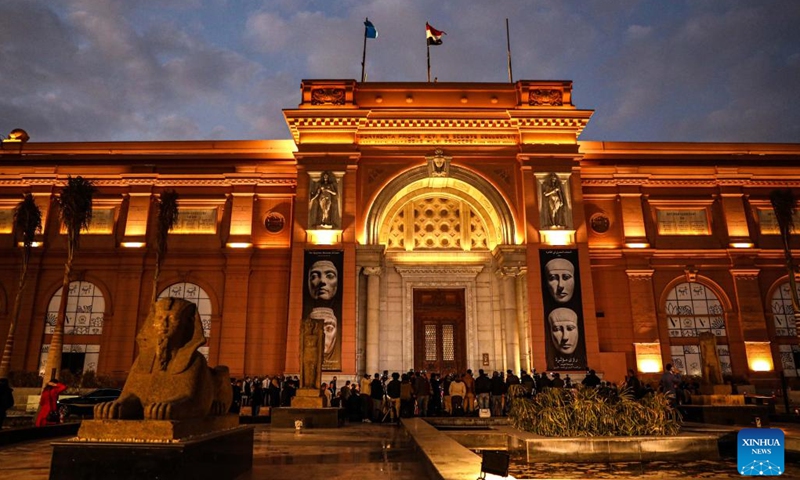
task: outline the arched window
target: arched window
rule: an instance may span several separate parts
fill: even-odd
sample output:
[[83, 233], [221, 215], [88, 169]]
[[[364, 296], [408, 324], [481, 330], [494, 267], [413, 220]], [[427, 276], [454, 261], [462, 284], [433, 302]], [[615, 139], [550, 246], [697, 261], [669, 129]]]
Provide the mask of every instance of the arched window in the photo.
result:
[[[158, 299], [171, 297], [184, 299], [193, 303], [197, 306], [203, 328], [203, 333], [206, 338], [210, 338], [211, 328], [211, 318], [212, 312], [210, 299], [206, 291], [196, 284], [187, 282], [183, 282], [170, 285], [159, 294]], [[209, 347], [206, 345], [199, 348], [198, 351], [208, 358], [209, 351]]]
[[[775, 333], [776, 337], [788, 337], [794, 340], [797, 336], [797, 329], [791, 295], [791, 288], [788, 281], [781, 284], [773, 291], [770, 303], [770, 311], [775, 327]], [[780, 344], [779, 348], [782, 370], [787, 377], [796, 377], [800, 376], [800, 345], [792, 344]], [[798, 294], [800, 294], [800, 286], [797, 287]]]
[[[724, 308], [716, 295], [711, 289], [700, 283], [694, 282], [683, 282], [675, 286], [667, 295], [665, 310], [667, 317], [669, 335], [672, 340], [670, 350], [673, 364], [680, 370], [689, 375], [701, 375], [702, 369], [702, 362], [699, 346], [696, 340], [686, 340], [696, 338], [701, 332], [712, 332], [718, 339], [717, 349], [723, 374], [731, 374], [730, 354], [727, 343], [727, 334], [725, 320]], [[687, 339], [681, 341], [677, 339]]]
[[[67, 369], [75, 373], [82, 371], [96, 371], [99, 356], [100, 346], [96, 340], [91, 342], [81, 341], [75, 336], [89, 336], [102, 335], [105, 309], [105, 300], [100, 289], [92, 283], [85, 281], [73, 281], [69, 285], [64, 331], [65, 339], [62, 352], [62, 369]], [[45, 334], [51, 335], [54, 331], [62, 294], [62, 288], [58, 288], [49, 303], [45, 321]], [[40, 373], [43, 373], [49, 349], [49, 341], [42, 345], [40, 360]]]
[[[776, 336], [783, 337], [797, 337], [797, 333], [791, 296], [791, 291], [789, 283], [785, 282], [774, 290], [771, 301], [771, 312], [775, 326]], [[800, 294], [800, 285], [797, 290]]]

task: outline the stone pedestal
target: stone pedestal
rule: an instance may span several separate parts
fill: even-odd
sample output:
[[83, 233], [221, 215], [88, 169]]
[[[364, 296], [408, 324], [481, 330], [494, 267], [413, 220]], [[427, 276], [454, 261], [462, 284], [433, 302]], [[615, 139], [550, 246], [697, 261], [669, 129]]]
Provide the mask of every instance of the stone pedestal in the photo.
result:
[[690, 395], [692, 405], [702, 405], [725, 406], [738, 406], [745, 405], [745, 400], [744, 395], [718, 394], [705, 394], [701, 395]]
[[302, 388], [297, 390], [295, 397], [292, 398], [291, 405], [292, 408], [304, 408], [308, 409], [317, 408], [324, 408], [323, 400], [318, 389], [306, 389]]
[[53, 443], [53, 450], [50, 473], [50, 480], [137, 480], [148, 478], [164, 480], [201, 479], [215, 479], [232, 480], [251, 469], [253, 460], [253, 427], [246, 426], [181, 440], [169, 441], [130, 442], [88, 441], [77, 439], [70, 441]]
[[194, 419], [173, 421], [169, 420], [87, 420], [83, 421], [78, 432], [79, 441], [140, 442], [172, 442], [191, 437], [205, 435], [209, 433], [232, 429], [239, 425], [239, 418], [235, 415], [225, 415]]
[[699, 391], [701, 395], [732, 395], [732, 386], [725, 384], [707, 384], [705, 385], [700, 385]]
[[303, 422], [303, 429], [312, 428], [336, 428], [342, 426], [344, 423], [346, 413], [344, 409], [338, 408], [298, 408], [294, 407], [286, 408], [274, 408], [272, 412], [271, 424], [273, 428], [295, 428], [295, 421], [299, 420]]

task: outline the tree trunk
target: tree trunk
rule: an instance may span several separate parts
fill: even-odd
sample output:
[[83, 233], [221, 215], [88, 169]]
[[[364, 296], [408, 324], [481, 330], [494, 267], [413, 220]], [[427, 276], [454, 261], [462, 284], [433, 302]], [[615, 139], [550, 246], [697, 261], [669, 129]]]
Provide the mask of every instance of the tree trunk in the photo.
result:
[[64, 275], [62, 285], [62, 293], [54, 331], [51, 340], [44, 372], [44, 376], [42, 386], [42, 391], [52, 377], [59, 378], [60, 374], [62, 355], [64, 328], [66, 316], [66, 311], [69, 292], [70, 276], [72, 267], [73, 253], [70, 249], [65, 267]]
[[13, 307], [12, 314], [7, 337], [2, 356], [2, 360], [0, 360], [0, 378], [8, 378], [15, 337], [14, 336], [21, 308], [21, 301], [26, 281], [28, 266], [28, 261], [23, 261], [21, 276]]

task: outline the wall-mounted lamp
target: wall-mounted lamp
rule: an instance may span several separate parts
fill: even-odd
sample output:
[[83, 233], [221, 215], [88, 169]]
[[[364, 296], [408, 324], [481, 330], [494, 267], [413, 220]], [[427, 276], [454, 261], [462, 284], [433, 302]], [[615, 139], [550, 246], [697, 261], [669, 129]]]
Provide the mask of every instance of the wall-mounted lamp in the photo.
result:
[[567, 246], [575, 244], [575, 230], [565, 230], [559, 229], [557, 230], [541, 230], [540, 232], [542, 239], [542, 243], [553, 246]]
[[773, 371], [774, 369], [772, 354], [770, 346], [770, 342], [753, 342], [745, 341], [746, 353], [749, 369], [755, 372]]
[[234, 249], [244, 249], [252, 247], [252, 243], [246, 242], [230, 242], [226, 244], [226, 247]]
[[[34, 248], [40, 247], [42, 244], [43, 243], [38, 241], [35, 241], [31, 242], [31, 247]], [[25, 242], [18, 242], [17, 246], [21, 248], [25, 246], [24, 243]]]
[[339, 243], [341, 239], [342, 230], [307, 230], [307, 242], [318, 245], [333, 245]]
[[656, 342], [651, 343], [634, 343], [634, 346], [638, 371], [642, 373], [658, 373], [662, 371], [662, 360], [660, 343]]

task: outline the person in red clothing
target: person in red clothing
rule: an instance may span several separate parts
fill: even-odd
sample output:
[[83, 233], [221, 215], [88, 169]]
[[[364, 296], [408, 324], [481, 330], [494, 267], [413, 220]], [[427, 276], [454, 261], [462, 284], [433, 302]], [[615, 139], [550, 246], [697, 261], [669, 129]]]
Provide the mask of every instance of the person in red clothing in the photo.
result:
[[53, 422], [48, 422], [48, 414], [52, 411], [57, 412], [57, 401], [60, 394], [67, 389], [67, 386], [56, 379], [51, 379], [47, 384], [40, 397], [40, 407], [35, 424], [38, 428], [49, 424], [53, 424]]

